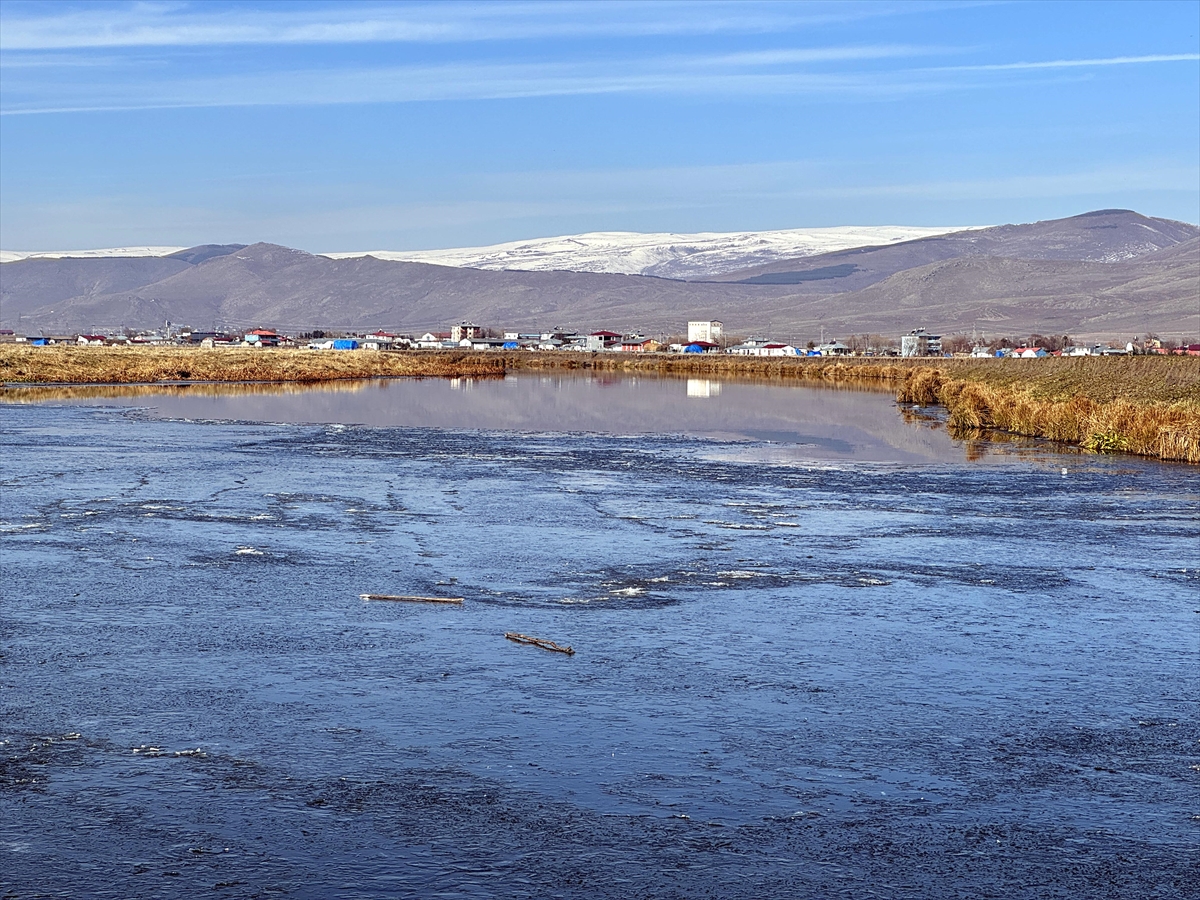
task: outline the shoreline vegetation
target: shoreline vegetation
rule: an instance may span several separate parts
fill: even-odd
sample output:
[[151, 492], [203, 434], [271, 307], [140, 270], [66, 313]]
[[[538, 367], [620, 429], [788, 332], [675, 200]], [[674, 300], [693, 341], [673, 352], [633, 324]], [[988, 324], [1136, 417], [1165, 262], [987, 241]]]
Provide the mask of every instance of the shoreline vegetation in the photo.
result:
[[950, 431], [965, 436], [990, 430], [1063, 442], [1096, 452], [1121, 452], [1200, 465], [1200, 358], [1151, 356], [1022, 359], [770, 358], [704, 354], [615, 354], [473, 351], [319, 351], [243, 349], [37, 347], [0, 345], [0, 398], [11, 400], [26, 385], [151, 385], [187, 383], [283, 383], [305, 385], [378, 377], [498, 377], [517, 371], [584, 371], [652, 374], [661, 376], [753, 379], [846, 386], [895, 391], [899, 402], [921, 406], [940, 405], [948, 410]]

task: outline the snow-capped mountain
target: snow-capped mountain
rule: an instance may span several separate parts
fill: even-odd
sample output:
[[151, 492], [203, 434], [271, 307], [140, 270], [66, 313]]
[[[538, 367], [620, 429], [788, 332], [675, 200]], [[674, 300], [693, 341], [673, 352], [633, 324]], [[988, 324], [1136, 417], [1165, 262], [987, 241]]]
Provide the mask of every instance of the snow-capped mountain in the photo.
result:
[[186, 249], [186, 247], [172, 246], [145, 246], [143, 247], [126, 247], [84, 250], [60, 251], [14, 251], [0, 250], [0, 263], [16, 262], [25, 259], [101, 258], [133, 258], [166, 257]]
[[560, 271], [645, 275], [677, 279], [701, 279], [777, 261], [866, 246], [887, 245], [966, 229], [945, 227], [874, 226], [846, 226], [839, 227], [750, 232], [681, 234], [669, 233], [600, 232], [511, 242], [482, 247], [418, 251], [387, 251], [326, 253], [321, 255], [337, 259], [370, 256], [385, 260], [428, 263], [446, 266], [489, 270]]
[[[509, 242], [490, 246], [413, 251], [352, 251], [319, 254], [334, 259], [373, 257], [387, 261], [419, 262], [459, 268], [528, 271], [564, 271], [645, 275], [676, 279], [701, 279], [778, 261], [861, 247], [887, 245], [967, 229], [944, 227], [885, 226], [846, 226], [840, 227], [751, 232], [682, 234], [670, 233], [600, 232]], [[186, 247], [147, 246], [65, 251], [0, 251], [0, 262], [7, 263], [27, 259], [170, 257]]]

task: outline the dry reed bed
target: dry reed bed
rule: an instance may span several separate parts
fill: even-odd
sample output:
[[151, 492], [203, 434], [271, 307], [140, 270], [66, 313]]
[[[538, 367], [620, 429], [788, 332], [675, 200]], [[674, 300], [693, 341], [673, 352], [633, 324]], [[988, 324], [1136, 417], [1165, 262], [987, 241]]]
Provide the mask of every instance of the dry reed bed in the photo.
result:
[[[915, 367], [906, 372], [898, 391], [898, 401], [922, 404], [940, 404], [949, 411], [949, 427], [960, 432], [989, 429], [1065, 442], [1096, 452], [1126, 452], [1163, 459], [1200, 464], [1200, 360], [1058, 360], [1072, 365], [1029, 370], [1025, 379], [1013, 378], [1011, 371], [947, 370], [940, 367]], [[1018, 361], [1033, 366], [1044, 361]]]
[[261, 350], [246, 348], [207, 349], [162, 347], [35, 347], [7, 345], [0, 348], [0, 381], [11, 383], [69, 384], [128, 384], [170, 381], [255, 382], [292, 382], [309, 383], [358, 378], [410, 376], [484, 377], [504, 374], [504, 359], [468, 352], [422, 354], [339, 351]]

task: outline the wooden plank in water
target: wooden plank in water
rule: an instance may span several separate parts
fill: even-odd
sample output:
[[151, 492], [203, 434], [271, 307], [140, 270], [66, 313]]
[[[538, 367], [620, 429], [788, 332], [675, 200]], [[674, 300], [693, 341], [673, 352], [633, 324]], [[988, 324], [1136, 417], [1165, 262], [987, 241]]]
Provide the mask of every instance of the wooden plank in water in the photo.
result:
[[507, 639], [515, 642], [539, 647], [551, 651], [563, 653], [572, 656], [575, 652], [572, 647], [560, 645], [552, 641], [514, 632], [509, 632], [504, 635]]
[[460, 604], [464, 603], [464, 598], [433, 597], [410, 595], [390, 595], [365, 593], [360, 595], [360, 599], [375, 601], [393, 601], [450, 604]]

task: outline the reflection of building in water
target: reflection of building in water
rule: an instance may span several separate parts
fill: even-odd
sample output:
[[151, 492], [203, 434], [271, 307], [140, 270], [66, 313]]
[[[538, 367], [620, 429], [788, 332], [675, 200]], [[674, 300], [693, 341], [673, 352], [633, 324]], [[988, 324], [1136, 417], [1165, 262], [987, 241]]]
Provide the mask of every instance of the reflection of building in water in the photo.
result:
[[453, 377], [448, 380], [451, 390], [459, 390], [468, 391], [473, 390], [476, 386], [476, 382], [474, 378], [470, 377]]
[[689, 378], [687, 382], [686, 396], [690, 398], [710, 398], [719, 396], [721, 389], [721, 383], [707, 379], [695, 379]]

